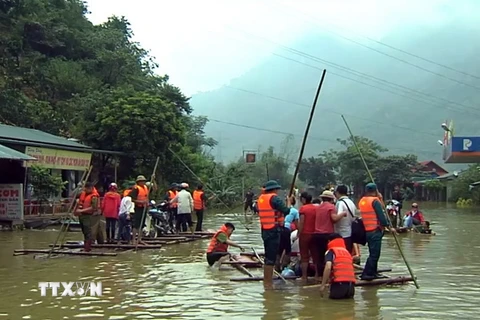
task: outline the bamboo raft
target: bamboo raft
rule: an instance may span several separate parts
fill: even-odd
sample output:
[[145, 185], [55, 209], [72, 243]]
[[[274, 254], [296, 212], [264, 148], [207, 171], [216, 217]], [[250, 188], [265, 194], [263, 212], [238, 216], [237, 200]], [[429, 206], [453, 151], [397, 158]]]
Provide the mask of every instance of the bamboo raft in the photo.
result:
[[[261, 268], [262, 266], [261, 262], [256, 257], [254, 253], [249, 252], [241, 253], [239, 256], [232, 256], [232, 260], [221, 263], [224, 265], [228, 265], [236, 268], [249, 277], [231, 278], [230, 281], [235, 282], [256, 282], [263, 281], [263, 276], [255, 276], [248, 271], [247, 268]], [[393, 277], [385, 275], [381, 275], [383, 277], [369, 281], [357, 279], [356, 286], [373, 286], [403, 284], [415, 281], [411, 276], [395, 276]], [[297, 276], [284, 276], [283, 278], [276, 276], [273, 280], [290, 280], [295, 281], [301, 278]], [[354, 264], [356, 277], [362, 274], [363, 268]], [[391, 272], [392, 268], [382, 268], [377, 271], [381, 274], [387, 272]], [[303, 286], [306, 288], [313, 288], [321, 286], [317, 284]], [[258, 253], [260, 257], [264, 253]]]
[[44, 254], [61, 255], [90, 256], [117, 256], [118, 252], [113, 251], [119, 251], [124, 252], [138, 249], [139, 250], [146, 250], [159, 249], [166, 245], [171, 245], [207, 239], [213, 236], [213, 232], [206, 231], [204, 232], [197, 232], [194, 234], [186, 233], [163, 235], [156, 238], [142, 238], [142, 241], [146, 244], [138, 244], [138, 246], [126, 243], [116, 244], [91, 244], [92, 249], [101, 249], [88, 252], [82, 251], [83, 246], [82, 241], [68, 241], [62, 245], [56, 245], [52, 252], [53, 244], [49, 245], [50, 249], [14, 249], [14, 256], [32, 254]]

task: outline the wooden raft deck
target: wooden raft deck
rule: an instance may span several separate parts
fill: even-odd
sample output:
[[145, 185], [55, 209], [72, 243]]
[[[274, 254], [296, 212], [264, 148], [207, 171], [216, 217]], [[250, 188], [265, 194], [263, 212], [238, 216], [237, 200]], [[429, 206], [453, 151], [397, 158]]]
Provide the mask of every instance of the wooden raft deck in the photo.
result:
[[[89, 252], [85, 252], [81, 250], [83, 247], [82, 241], [68, 241], [62, 245], [57, 245], [51, 253], [54, 255], [65, 255], [88, 256], [115, 256], [119, 253], [127, 251], [138, 250], [153, 250], [162, 248], [165, 245], [170, 245], [206, 239], [208, 239], [213, 236], [213, 232], [205, 231], [207, 232], [198, 232], [194, 234], [188, 233], [184, 233], [168, 235], [163, 235], [156, 238], [142, 238], [142, 241], [146, 244], [140, 244], [136, 246], [132, 244], [123, 243], [119, 244], [92, 244], [91, 249], [101, 249], [99, 250], [93, 250]], [[14, 250], [14, 256], [30, 254], [49, 254], [54, 244], [50, 244], [48, 249], [18, 249]]]

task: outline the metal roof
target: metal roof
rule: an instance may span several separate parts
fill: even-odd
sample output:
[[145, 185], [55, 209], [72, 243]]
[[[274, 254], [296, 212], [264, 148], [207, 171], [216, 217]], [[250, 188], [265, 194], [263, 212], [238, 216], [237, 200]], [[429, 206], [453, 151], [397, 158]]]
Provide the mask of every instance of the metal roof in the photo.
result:
[[0, 138], [5, 139], [10, 139], [20, 141], [30, 142], [34, 142], [51, 145], [55, 145], [69, 147], [73, 147], [85, 149], [89, 149], [90, 147], [84, 145], [67, 139], [63, 137], [53, 135], [39, 130], [33, 129], [0, 124]]
[[35, 158], [15, 150], [2, 145], [0, 145], [0, 159], [19, 160], [23, 161], [36, 160]]
[[77, 142], [69, 140], [63, 137], [53, 135], [39, 130], [0, 124], [0, 143], [13, 144], [29, 146], [33, 146], [50, 148], [84, 152], [88, 152], [117, 155], [123, 155], [123, 152], [104, 150], [98, 150]]

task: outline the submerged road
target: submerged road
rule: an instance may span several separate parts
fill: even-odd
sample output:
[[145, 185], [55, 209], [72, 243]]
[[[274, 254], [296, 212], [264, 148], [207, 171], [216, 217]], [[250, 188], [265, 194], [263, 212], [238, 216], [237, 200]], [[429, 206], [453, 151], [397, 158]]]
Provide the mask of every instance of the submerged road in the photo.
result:
[[[219, 317], [231, 319], [436, 319], [477, 319], [480, 296], [480, 283], [477, 278], [480, 273], [480, 216], [476, 210], [447, 208], [443, 205], [430, 204], [421, 207], [437, 235], [433, 236], [413, 234], [400, 235], [399, 238], [409, 261], [419, 280], [420, 289], [416, 290], [413, 284], [388, 288], [357, 288], [355, 301], [332, 301], [320, 298], [317, 290], [279, 283], [276, 290], [264, 293], [262, 282], [229, 282], [230, 278], [244, 276], [235, 269], [225, 271], [213, 270], [207, 267], [204, 256], [208, 240], [185, 243], [137, 253], [129, 252], [113, 257], [88, 257], [72, 256], [49, 259], [33, 259], [32, 255], [13, 257], [13, 250], [21, 248], [45, 248], [58, 236], [56, 231], [0, 232], [0, 319], [213, 319]], [[103, 297], [41, 297], [37, 282], [45, 281], [103, 281]], [[204, 229], [215, 229], [226, 221], [235, 222], [237, 229], [232, 239], [247, 247], [254, 246], [261, 249], [261, 239], [255, 222], [250, 234], [236, 221], [233, 213], [222, 216], [208, 215]], [[391, 275], [408, 275], [391, 235], [385, 235], [380, 267], [392, 267]], [[81, 239], [81, 233], [69, 233], [69, 240]], [[367, 249], [362, 247], [362, 263], [366, 260]], [[255, 274], [261, 275], [261, 270], [251, 270]], [[234, 247], [231, 252], [239, 252]]]

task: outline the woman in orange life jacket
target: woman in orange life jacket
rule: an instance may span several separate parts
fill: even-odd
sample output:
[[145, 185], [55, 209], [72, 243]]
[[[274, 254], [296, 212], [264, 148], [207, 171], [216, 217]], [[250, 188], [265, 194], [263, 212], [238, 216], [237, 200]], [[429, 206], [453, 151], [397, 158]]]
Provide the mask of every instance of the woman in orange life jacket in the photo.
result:
[[263, 281], [265, 289], [271, 289], [273, 285], [273, 276], [274, 266], [278, 253], [280, 241], [280, 236], [284, 223], [284, 217], [290, 213], [290, 198], [287, 198], [287, 204], [276, 194], [282, 187], [274, 180], [270, 180], [265, 185], [265, 193], [259, 196], [257, 204], [262, 232], [262, 238], [264, 245], [265, 258], [264, 271], [264, 277]]
[[328, 280], [330, 285], [330, 291], [329, 298], [334, 299], [346, 299], [353, 298], [355, 291], [355, 284], [356, 280], [351, 253], [347, 251], [344, 240], [341, 235], [335, 233], [330, 235], [328, 246], [328, 250], [325, 256], [325, 260], [326, 262], [320, 290], [322, 297], [325, 290]]
[[99, 210], [99, 195], [91, 182], [87, 182], [84, 187], [84, 191], [81, 193], [80, 198], [75, 211], [75, 215], [79, 216], [79, 220], [84, 238], [84, 251], [88, 252], [91, 251], [92, 237], [92, 233], [91, 216]]
[[217, 261], [220, 264], [225, 261], [229, 260], [230, 256], [228, 252], [228, 246], [238, 247], [243, 253], [246, 250], [242, 247], [229, 239], [231, 235], [235, 229], [234, 224], [227, 222], [217, 231], [210, 241], [209, 246], [206, 252], [206, 256], [209, 266], [213, 266]]

